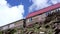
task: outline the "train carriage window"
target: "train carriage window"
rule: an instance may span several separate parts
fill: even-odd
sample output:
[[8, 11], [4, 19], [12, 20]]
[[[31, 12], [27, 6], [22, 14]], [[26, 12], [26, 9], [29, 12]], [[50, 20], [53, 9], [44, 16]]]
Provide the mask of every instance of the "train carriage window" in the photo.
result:
[[30, 18], [29, 20], [31, 23], [32, 19], [32, 18]]
[[46, 12], [46, 16], [47, 16], [52, 13], [50, 12], [52, 11], [47, 11], [49, 12]]
[[60, 10], [60, 8], [58, 8], [58, 13]]
[[58, 8], [59, 9], [60, 11], [60, 8]]
[[8, 25], [6, 26], [5, 27], [4, 25], [3, 30], [8, 29]]
[[15, 25], [14, 24], [10, 24], [9, 27], [10, 28], [14, 27]]
[[30, 18], [26, 20], [28, 21], [26, 22], [31, 22], [32, 20], [32, 18]]

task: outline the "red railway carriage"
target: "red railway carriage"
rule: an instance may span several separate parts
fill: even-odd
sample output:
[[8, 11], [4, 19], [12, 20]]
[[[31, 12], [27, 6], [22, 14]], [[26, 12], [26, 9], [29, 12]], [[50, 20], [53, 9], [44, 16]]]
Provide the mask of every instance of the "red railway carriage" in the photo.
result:
[[40, 10], [33, 12], [27, 15], [26, 20], [26, 24], [27, 26], [37, 22], [39, 23], [43, 23], [48, 15], [53, 13], [54, 12], [58, 12], [55, 10], [60, 10], [60, 3], [56, 3], [58, 4], [55, 4], [51, 6], [49, 6]]
[[28, 14], [26, 18], [29, 18], [37, 15], [40, 14], [50, 11], [55, 9], [60, 8], [60, 3], [57, 3], [57, 4], [50, 6], [47, 7], [43, 9], [33, 12], [29, 14]]

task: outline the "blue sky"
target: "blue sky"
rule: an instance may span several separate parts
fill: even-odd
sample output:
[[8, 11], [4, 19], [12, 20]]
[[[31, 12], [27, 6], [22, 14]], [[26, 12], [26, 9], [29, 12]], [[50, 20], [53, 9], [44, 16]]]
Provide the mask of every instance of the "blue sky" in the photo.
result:
[[43, 1], [39, 0], [0, 0], [0, 26], [2, 26], [10, 23], [24, 18], [30, 13], [43, 8], [50, 6], [54, 4], [60, 3], [60, 0], [41, 0]]
[[26, 0], [7, 0], [7, 4], [8, 2], [11, 6], [11, 7], [20, 5], [20, 4], [24, 5], [24, 11], [25, 9], [24, 14], [24, 16], [25, 18], [28, 13], [29, 6], [33, 5], [32, 4], [32, 1]]

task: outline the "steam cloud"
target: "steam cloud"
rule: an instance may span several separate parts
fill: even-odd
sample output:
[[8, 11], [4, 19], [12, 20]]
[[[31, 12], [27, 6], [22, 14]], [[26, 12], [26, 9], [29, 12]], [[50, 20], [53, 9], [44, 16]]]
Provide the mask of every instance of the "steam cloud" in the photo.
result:
[[[18, 20], [22, 19], [23, 18], [24, 10], [24, 6], [22, 5], [11, 7], [10, 6], [7, 2], [8, 1], [2, 0], [0, 0], [0, 26], [2, 26], [15, 21]], [[10, 8], [9, 9], [9, 7], [10, 7]]]
[[33, 3], [29, 8], [29, 13], [34, 11], [37, 10], [47, 7], [53, 4], [60, 3], [60, 0], [29, 0], [33, 2]]

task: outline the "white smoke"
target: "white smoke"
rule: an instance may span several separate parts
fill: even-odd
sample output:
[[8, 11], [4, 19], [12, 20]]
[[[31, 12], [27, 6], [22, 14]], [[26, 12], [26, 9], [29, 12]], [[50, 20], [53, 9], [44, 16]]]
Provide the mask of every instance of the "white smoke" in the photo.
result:
[[[60, 0], [30, 0], [34, 3], [29, 7], [29, 12], [33, 12], [33, 11], [41, 9], [49, 6], [53, 4], [59, 3], [60, 1]], [[48, 3], [48, 1], [49, 1], [49, 2]]]
[[2, 26], [15, 21], [23, 18], [24, 10], [24, 6], [22, 5], [16, 6], [9, 8], [10, 5], [6, 2], [8, 1], [3, 0], [0, 0], [0, 26]]
[[51, 1], [53, 4], [60, 3], [60, 0], [51, 0]]

